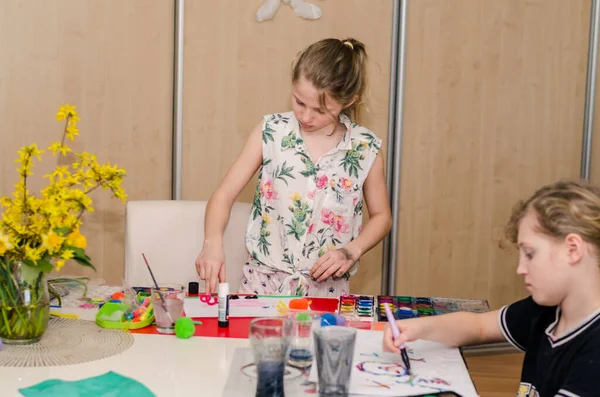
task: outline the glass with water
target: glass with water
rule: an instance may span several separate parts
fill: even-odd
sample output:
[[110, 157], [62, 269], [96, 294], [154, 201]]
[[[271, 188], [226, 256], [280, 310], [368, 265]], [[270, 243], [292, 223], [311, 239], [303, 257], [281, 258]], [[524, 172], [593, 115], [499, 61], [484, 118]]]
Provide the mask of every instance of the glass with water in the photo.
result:
[[161, 284], [158, 289], [153, 287], [151, 290], [151, 299], [153, 307], [158, 333], [175, 334], [175, 323], [183, 314], [183, 309], [185, 294], [184, 286], [177, 284]]

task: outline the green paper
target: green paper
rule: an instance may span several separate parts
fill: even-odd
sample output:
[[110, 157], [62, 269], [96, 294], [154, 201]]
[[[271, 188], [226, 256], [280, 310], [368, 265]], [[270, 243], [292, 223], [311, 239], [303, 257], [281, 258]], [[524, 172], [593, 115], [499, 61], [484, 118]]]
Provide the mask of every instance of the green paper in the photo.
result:
[[105, 374], [93, 377], [75, 381], [67, 381], [56, 379], [52, 379], [39, 383], [28, 388], [19, 389], [19, 392], [26, 397], [82, 397], [86, 396], [103, 397], [157, 397], [146, 386], [133, 379], [125, 377], [111, 371]]

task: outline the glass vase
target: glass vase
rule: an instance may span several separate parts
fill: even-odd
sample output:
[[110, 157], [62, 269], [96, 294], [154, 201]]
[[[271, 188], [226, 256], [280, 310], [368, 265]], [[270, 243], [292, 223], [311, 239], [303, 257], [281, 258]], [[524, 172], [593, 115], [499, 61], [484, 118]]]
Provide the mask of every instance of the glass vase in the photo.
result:
[[49, 297], [46, 273], [19, 261], [0, 261], [0, 337], [5, 344], [31, 344], [39, 341], [47, 328], [49, 316]]

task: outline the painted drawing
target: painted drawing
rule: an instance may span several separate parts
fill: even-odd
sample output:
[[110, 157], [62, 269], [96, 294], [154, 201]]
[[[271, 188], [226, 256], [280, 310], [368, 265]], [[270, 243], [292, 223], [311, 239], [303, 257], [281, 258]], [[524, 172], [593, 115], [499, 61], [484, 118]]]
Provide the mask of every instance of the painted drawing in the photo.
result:
[[[465, 397], [477, 395], [466, 366], [458, 349], [436, 343], [424, 341], [418, 341], [407, 344], [413, 376], [412, 380], [399, 355], [382, 351], [382, 341], [383, 333], [378, 331], [358, 330], [354, 354], [353, 368], [350, 383], [350, 393], [377, 396], [408, 396], [447, 391], [451, 391]], [[310, 380], [317, 381], [316, 365], [313, 365], [310, 376]]]

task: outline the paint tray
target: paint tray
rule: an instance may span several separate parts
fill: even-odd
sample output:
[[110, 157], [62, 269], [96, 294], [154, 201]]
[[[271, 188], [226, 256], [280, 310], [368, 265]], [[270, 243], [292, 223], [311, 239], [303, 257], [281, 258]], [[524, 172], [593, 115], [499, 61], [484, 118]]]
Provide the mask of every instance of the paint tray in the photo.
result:
[[[100, 308], [96, 316], [96, 323], [103, 328], [112, 329], [138, 329], [143, 328], [152, 324], [155, 318], [151, 303], [148, 307], [147, 310], [149, 314], [142, 319], [136, 321], [126, 318], [125, 314], [130, 309], [127, 304], [119, 301], [109, 301]], [[138, 293], [138, 302], [143, 301], [147, 296], [145, 293]]]

